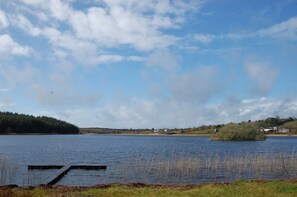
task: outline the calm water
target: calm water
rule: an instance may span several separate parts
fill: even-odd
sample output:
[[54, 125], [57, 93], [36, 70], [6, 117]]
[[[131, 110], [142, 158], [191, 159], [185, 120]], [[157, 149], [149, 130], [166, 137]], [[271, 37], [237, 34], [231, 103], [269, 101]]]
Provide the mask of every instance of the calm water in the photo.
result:
[[[55, 170], [40, 171], [42, 170], [27, 171], [27, 165], [32, 164], [66, 164], [75, 163], [98, 164], [107, 165], [107, 171], [93, 171], [71, 170], [58, 184], [71, 185], [90, 185], [119, 182], [148, 182], [153, 183], [165, 181], [166, 182], [174, 183], [175, 181], [170, 179], [159, 181], [156, 177], [153, 172], [149, 171], [146, 175], [143, 174], [146, 169], [142, 169], [138, 171], [132, 171], [140, 166], [155, 161], [173, 161], [182, 158], [202, 158], [212, 155], [249, 155], [265, 153], [276, 153], [281, 152], [290, 154], [290, 152], [297, 150], [297, 137], [268, 137], [266, 141], [246, 142], [233, 142], [211, 141], [206, 137], [162, 136], [123, 136], [101, 135], [0, 135], [0, 159], [4, 160], [12, 166], [17, 166], [17, 178], [13, 182], [19, 185], [27, 185], [42, 184], [47, 177], [56, 172]], [[178, 182], [189, 183], [194, 183], [208, 181], [214, 181], [211, 177], [195, 176], [197, 177], [183, 178], [178, 180]]]

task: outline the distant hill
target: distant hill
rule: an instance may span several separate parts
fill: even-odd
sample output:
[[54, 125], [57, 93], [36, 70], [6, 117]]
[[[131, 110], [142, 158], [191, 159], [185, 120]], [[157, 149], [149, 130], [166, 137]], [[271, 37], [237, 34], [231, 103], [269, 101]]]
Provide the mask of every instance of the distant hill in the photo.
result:
[[[81, 134], [90, 134], [88, 133], [97, 134], [127, 134], [131, 135], [136, 134], [159, 134], [170, 135], [174, 134], [181, 135], [212, 135], [216, 131], [230, 131], [239, 130], [243, 132], [252, 128], [255, 130], [260, 131], [266, 128], [277, 128], [278, 130], [283, 128], [289, 130], [289, 134], [297, 134], [297, 119], [294, 117], [282, 118], [278, 117], [269, 117], [263, 120], [259, 120], [253, 121], [249, 120], [236, 123], [232, 123], [212, 125], [202, 125], [197, 127], [185, 128], [165, 128], [153, 129], [155, 128], [150, 129], [146, 128], [142, 129], [124, 129], [102, 128], [81, 128], [80, 131]], [[274, 133], [276, 134], [281, 132], [275, 131], [269, 132], [270, 133]]]
[[27, 115], [8, 112], [0, 112], [0, 134], [28, 134], [32, 133], [49, 134], [77, 134], [79, 133], [79, 129], [75, 125], [68, 123], [64, 121], [58, 120], [54, 118], [44, 116], [38, 117], [40, 116], [36, 117], [31, 115]]

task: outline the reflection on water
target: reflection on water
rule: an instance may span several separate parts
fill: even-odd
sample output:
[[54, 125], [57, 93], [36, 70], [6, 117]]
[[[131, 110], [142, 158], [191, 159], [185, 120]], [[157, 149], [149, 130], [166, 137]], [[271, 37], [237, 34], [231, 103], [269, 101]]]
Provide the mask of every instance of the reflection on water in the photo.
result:
[[[65, 165], [71, 163], [79, 163], [107, 165], [107, 171], [94, 171], [72, 170], [57, 184], [70, 185], [90, 185], [119, 182], [171, 183], [194, 183], [232, 180], [246, 178], [250, 179], [263, 178], [293, 178], [297, 169], [297, 157], [295, 153], [297, 146], [297, 137], [268, 137], [267, 141], [243, 142], [233, 142], [211, 141], [206, 137], [157, 136], [123, 136], [101, 135], [29, 135], [25, 136], [19, 135], [0, 136], [0, 156], [1, 160], [18, 166], [13, 179], [12, 174], [7, 176], [11, 176], [9, 181], [2, 180], [0, 184], [14, 183], [20, 185], [30, 185], [41, 184], [50, 176], [57, 172], [53, 170], [41, 170], [27, 171], [27, 164], [54, 164]], [[9, 171], [1, 166], [0, 171]]]

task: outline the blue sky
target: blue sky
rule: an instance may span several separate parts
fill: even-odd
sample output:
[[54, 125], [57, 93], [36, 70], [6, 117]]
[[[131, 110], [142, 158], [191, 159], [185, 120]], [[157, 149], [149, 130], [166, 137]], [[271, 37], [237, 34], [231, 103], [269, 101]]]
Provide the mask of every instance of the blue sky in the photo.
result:
[[248, 1], [228, 0], [187, 0], [183, 1], [163, 0], [128, 1], [112, 0], [88, 0], [84, 1], [72, 0], [0, 0], [0, 110], [29, 114], [51, 116], [68, 121], [82, 127], [142, 128], [191, 127], [206, 124], [216, 124], [260, 119], [272, 116], [297, 116], [297, 0], [252, 0]]

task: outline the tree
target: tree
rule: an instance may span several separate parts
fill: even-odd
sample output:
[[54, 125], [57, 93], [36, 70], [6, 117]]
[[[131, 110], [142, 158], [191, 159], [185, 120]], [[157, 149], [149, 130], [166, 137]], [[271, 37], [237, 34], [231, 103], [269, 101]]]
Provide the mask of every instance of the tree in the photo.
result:
[[40, 117], [35, 117], [31, 115], [27, 115], [7, 112], [0, 112], [0, 133], [16, 133], [20, 134], [31, 133], [48, 133], [71, 134], [77, 134], [79, 133], [79, 129], [75, 125], [68, 123], [64, 121], [58, 120], [54, 118], [44, 116]]

